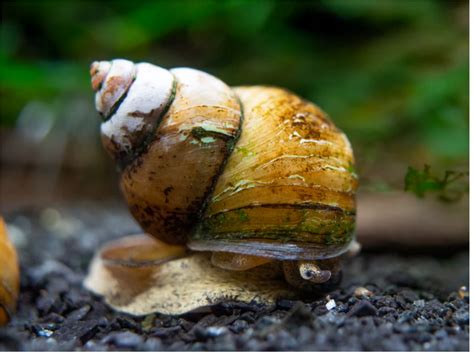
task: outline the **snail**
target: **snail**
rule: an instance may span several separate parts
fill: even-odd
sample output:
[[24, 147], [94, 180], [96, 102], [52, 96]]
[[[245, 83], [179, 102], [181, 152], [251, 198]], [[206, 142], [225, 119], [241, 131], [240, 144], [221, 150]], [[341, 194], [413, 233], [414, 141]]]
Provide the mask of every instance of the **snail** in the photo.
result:
[[340, 277], [340, 258], [355, 251], [355, 193], [358, 181], [354, 169], [354, 154], [346, 136], [319, 107], [282, 88], [263, 86], [246, 86], [231, 88], [214, 76], [192, 68], [176, 68], [168, 70], [148, 63], [135, 63], [122, 59], [94, 62], [90, 68], [96, 108], [102, 118], [101, 137], [104, 146], [119, 168], [121, 189], [131, 213], [146, 233], [171, 246], [180, 246], [192, 252], [209, 252], [213, 265], [227, 270], [246, 271], [271, 263], [278, 265], [289, 285], [305, 290], [313, 290], [323, 285], [337, 282]]
[[19, 270], [17, 254], [15, 249], [8, 238], [7, 230], [3, 220], [0, 216], [0, 326], [6, 324], [9, 320], [15, 309], [19, 291]]

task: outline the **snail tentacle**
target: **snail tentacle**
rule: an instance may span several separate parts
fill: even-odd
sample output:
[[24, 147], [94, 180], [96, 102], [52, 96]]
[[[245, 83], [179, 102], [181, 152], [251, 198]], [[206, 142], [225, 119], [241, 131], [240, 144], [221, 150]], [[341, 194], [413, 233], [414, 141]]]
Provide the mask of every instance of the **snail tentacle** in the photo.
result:
[[322, 270], [316, 263], [312, 262], [300, 261], [298, 264], [299, 272], [301, 276], [304, 280], [307, 280], [317, 284], [326, 282], [330, 279], [331, 275], [331, 271], [327, 270]]

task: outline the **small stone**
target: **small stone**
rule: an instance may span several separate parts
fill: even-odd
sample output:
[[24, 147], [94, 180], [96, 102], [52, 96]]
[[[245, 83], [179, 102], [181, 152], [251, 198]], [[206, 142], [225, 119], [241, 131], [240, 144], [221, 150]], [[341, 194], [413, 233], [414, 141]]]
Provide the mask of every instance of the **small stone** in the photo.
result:
[[364, 287], [357, 287], [354, 291], [354, 296], [359, 298], [364, 297], [369, 297], [373, 295], [373, 292], [372, 292]]
[[199, 325], [196, 325], [193, 330], [193, 332], [195, 336], [198, 340], [205, 340], [209, 338], [214, 338], [222, 335], [226, 333], [227, 332], [227, 328], [223, 327], [216, 327], [212, 326], [207, 328], [205, 328]]
[[52, 336], [54, 332], [50, 330], [42, 328], [34, 332], [40, 337], [44, 337], [48, 338]]
[[353, 296], [352, 296], [347, 300], [347, 304], [349, 305], [353, 305], [359, 301], [358, 298], [357, 298]]
[[34, 339], [30, 342], [28, 342], [24, 350], [27, 351], [37, 352], [42, 351], [53, 351], [58, 350], [58, 344], [56, 340], [52, 338], [44, 338], [40, 337]]
[[141, 328], [141, 326], [134, 321], [134, 320], [127, 317], [119, 317], [116, 319], [121, 328], [131, 329], [132, 330], [140, 330]]
[[197, 339], [202, 341], [207, 339], [206, 329], [198, 324], [197, 323], [193, 329], [193, 333], [196, 338]]
[[448, 334], [445, 329], [439, 329], [441, 330], [437, 330], [434, 335], [435, 335], [436, 338], [439, 339], [447, 338], [448, 336]]
[[188, 332], [193, 328], [195, 324], [192, 322], [188, 321], [184, 319], [180, 319], [179, 321], [179, 325], [184, 331]]
[[413, 302], [414, 306], [419, 307], [421, 308], [425, 306], [425, 301], [423, 300], [417, 300]]
[[236, 333], [239, 333], [243, 331], [249, 327], [248, 322], [247, 322], [244, 320], [239, 319], [235, 321], [234, 321], [232, 325], [230, 326], [230, 330]]
[[342, 303], [338, 305], [337, 306], [335, 309], [337, 312], [342, 313], [347, 313], [349, 309], [349, 306], [345, 305], [347, 304]]
[[107, 351], [108, 349], [106, 345], [93, 340], [91, 340], [84, 344], [84, 349], [88, 351]]
[[36, 308], [40, 313], [41, 314], [47, 314], [50, 310], [54, 304], [55, 300], [54, 298], [50, 296], [48, 292], [44, 290], [40, 290], [40, 297], [37, 299], [36, 304]]
[[459, 298], [464, 299], [464, 298], [468, 298], [469, 296], [469, 292], [466, 286], [461, 286], [458, 291]]
[[318, 306], [314, 308], [313, 312], [316, 316], [320, 316], [326, 314], [328, 311], [325, 305], [318, 305]]
[[[309, 325], [313, 322], [314, 317], [309, 308], [302, 301], [298, 301], [291, 310], [287, 313], [286, 317], [281, 322], [286, 325], [296, 325], [300, 326], [305, 324]], [[261, 325], [263, 320], [268, 319], [268, 325], [275, 324], [273, 323], [278, 323], [278, 320], [272, 317], [263, 316], [257, 324]]]
[[384, 350], [389, 351], [405, 351], [409, 350], [402, 337], [396, 335], [392, 335], [390, 338], [382, 340], [382, 346]]
[[91, 308], [89, 305], [87, 305], [83, 307], [72, 312], [68, 315], [67, 316], [67, 321], [78, 321], [83, 319], [89, 312]]
[[327, 310], [331, 310], [336, 307], [336, 302], [332, 299], [330, 299], [326, 304], [326, 306], [325, 304]]
[[250, 312], [244, 312], [240, 317], [240, 319], [247, 321], [249, 323], [255, 323], [256, 319], [255, 318], [255, 314], [254, 314]]
[[417, 300], [419, 299], [417, 293], [411, 290], [403, 290], [399, 292], [400, 296], [401, 296], [408, 302], [412, 303]]
[[396, 312], [396, 309], [392, 307], [382, 307], [378, 309], [378, 315], [382, 316], [387, 314]]
[[62, 316], [56, 313], [52, 312], [53, 313], [50, 313], [46, 316], [43, 319], [44, 322], [51, 323], [63, 323], [65, 320], [66, 319]]
[[83, 345], [84, 344], [95, 336], [99, 331], [99, 326], [97, 320], [92, 320], [90, 321], [83, 321], [67, 322], [67, 325], [63, 325], [59, 330], [55, 332], [54, 336], [58, 341], [63, 342], [79, 339]]
[[48, 291], [51, 295], [55, 295], [67, 293], [70, 289], [71, 286], [69, 282], [65, 278], [61, 278], [55, 277], [57, 278], [51, 278], [48, 282]]
[[409, 310], [402, 312], [399, 316], [397, 321], [398, 323], [402, 323], [407, 322], [413, 319], [414, 318], [416, 313], [412, 311], [407, 311]]
[[178, 333], [182, 330], [182, 327], [179, 325], [171, 327], [153, 329], [152, 336], [160, 338], [167, 338], [174, 335]]
[[197, 322], [197, 324], [203, 327], [206, 327], [214, 325], [217, 320], [217, 318], [214, 314], [211, 314], [204, 316], [202, 319]]
[[461, 325], [465, 325], [469, 324], [469, 317], [470, 319], [469, 313], [467, 310], [461, 309], [456, 311], [452, 314], [452, 318], [457, 324]]
[[232, 351], [236, 351], [236, 346], [234, 337], [229, 333], [226, 333], [226, 334], [222, 336], [215, 340], [214, 344], [215, 344], [212, 350], [214, 351], [221, 352], [225, 351], [228, 352]]
[[405, 308], [406, 306], [406, 302], [404, 297], [400, 295], [395, 295], [394, 298], [395, 302], [402, 308]]
[[207, 333], [208, 337], [212, 337], [212, 338], [220, 336], [226, 333], [227, 332], [227, 328], [225, 327], [221, 327], [211, 326], [206, 329], [206, 335]]
[[139, 335], [135, 333], [128, 331], [123, 331], [121, 332], [115, 332], [110, 334], [102, 339], [102, 343], [115, 345], [119, 348], [135, 348], [143, 342], [143, 338]]
[[277, 301], [277, 307], [281, 309], [288, 310], [289, 310], [294, 307], [295, 301], [293, 300], [281, 299]]
[[158, 351], [162, 350], [163, 346], [162, 342], [160, 339], [154, 338], [148, 338], [144, 343], [141, 350], [146, 351]]
[[239, 318], [239, 315], [235, 314], [236, 315], [232, 315], [226, 316], [224, 315], [219, 317], [213, 325], [216, 326], [226, 326], [232, 323]]
[[178, 340], [174, 342], [165, 350], [171, 351], [171, 352], [183, 350], [185, 347], [185, 343], [183, 341], [179, 340]]
[[368, 301], [363, 300], [355, 304], [347, 314], [348, 317], [357, 316], [357, 317], [366, 316], [371, 316], [376, 315], [377, 311], [377, 309]]

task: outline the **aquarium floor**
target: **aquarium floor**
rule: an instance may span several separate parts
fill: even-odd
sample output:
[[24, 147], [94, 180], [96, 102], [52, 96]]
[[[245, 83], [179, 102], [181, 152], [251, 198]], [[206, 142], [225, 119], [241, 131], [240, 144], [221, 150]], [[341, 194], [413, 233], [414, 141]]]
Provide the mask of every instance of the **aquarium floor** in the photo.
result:
[[[14, 242], [18, 246], [21, 262], [21, 292], [17, 313], [9, 325], [0, 329], [0, 350], [257, 350], [393, 350], [469, 350], [469, 296], [462, 296], [458, 291], [461, 286], [468, 286], [469, 260], [467, 251], [454, 251], [446, 255], [427, 253], [421, 254], [394, 252], [363, 252], [345, 265], [344, 278], [340, 287], [328, 295], [314, 299], [280, 300], [273, 308], [265, 308], [257, 304], [223, 303], [201, 312], [178, 317], [155, 315], [144, 317], [135, 317], [114, 312], [98, 297], [91, 294], [82, 287], [82, 282], [93, 254], [104, 241], [140, 231], [125, 210], [112, 204], [101, 205], [81, 203], [74, 207], [35, 209], [27, 209], [5, 215]], [[364, 287], [374, 294], [367, 297], [354, 297], [356, 287]], [[335, 301], [334, 309], [328, 306]]]

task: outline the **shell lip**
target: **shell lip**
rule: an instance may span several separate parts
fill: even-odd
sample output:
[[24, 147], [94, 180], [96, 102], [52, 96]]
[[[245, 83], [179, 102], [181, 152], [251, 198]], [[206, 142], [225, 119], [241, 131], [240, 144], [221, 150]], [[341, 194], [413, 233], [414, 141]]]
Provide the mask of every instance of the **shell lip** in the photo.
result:
[[330, 245], [305, 242], [277, 242], [266, 240], [262, 238], [260, 239], [228, 241], [230, 240], [190, 240], [187, 245], [189, 249], [196, 251], [228, 252], [242, 254], [259, 256], [271, 258], [279, 260], [318, 260], [334, 258], [343, 254], [349, 250], [351, 242], [354, 238], [352, 238], [347, 243], [335, 244]]
[[148, 235], [144, 234], [128, 235], [117, 240], [106, 243], [101, 249], [99, 254], [104, 265], [113, 266], [119, 266], [131, 268], [140, 268], [160, 265], [164, 263], [184, 256], [188, 253], [184, 247], [167, 244]]

